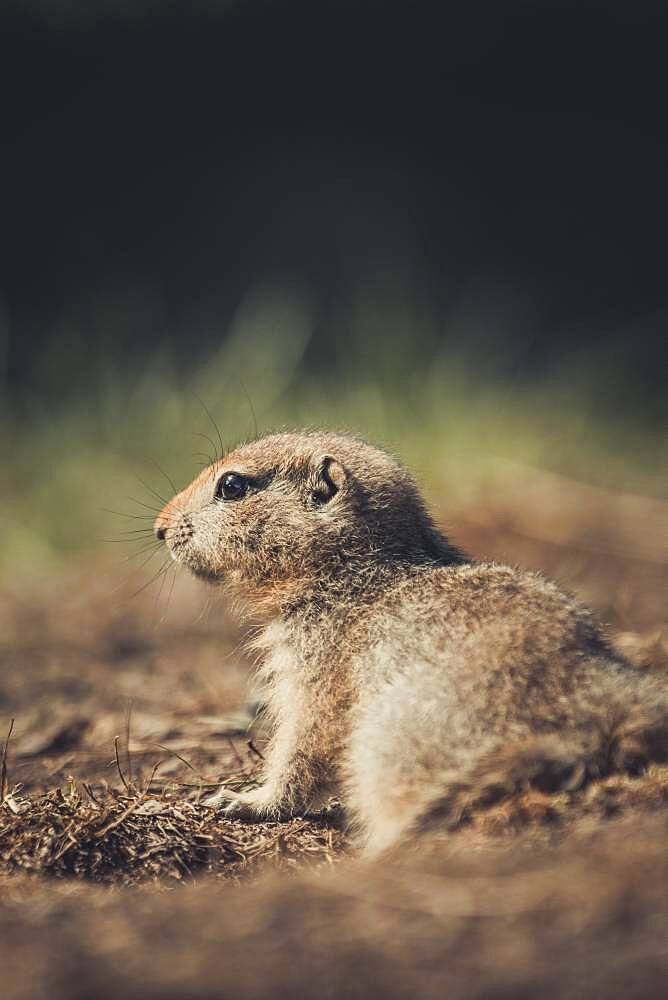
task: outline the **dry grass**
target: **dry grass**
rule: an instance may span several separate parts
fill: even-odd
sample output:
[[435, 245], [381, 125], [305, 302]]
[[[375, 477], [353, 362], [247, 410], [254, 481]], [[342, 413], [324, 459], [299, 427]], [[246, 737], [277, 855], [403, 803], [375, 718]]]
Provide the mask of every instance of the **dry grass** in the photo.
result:
[[88, 801], [82, 798], [74, 782], [64, 791], [58, 788], [34, 800], [7, 798], [0, 820], [0, 865], [4, 873], [29, 873], [61, 878], [71, 876], [99, 883], [128, 886], [150, 882], [176, 883], [209, 874], [237, 880], [254, 872], [259, 864], [270, 864], [281, 869], [295, 869], [299, 863], [331, 861], [341, 853], [345, 840], [344, 834], [323, 820], [296, 819], [286, 823], [244, 823], [221, 820], [214, 811], [182, 797], [144, 792], [128, 796], [110, 788], [105, 796], [88, 791]]
[[[67, 789], [56, 788], [37, 798], [6, 795], [0, 815], [0, 871], [4, 874], [28, 873], [62, 878], [72, 876], [98, 883], [129, 886], [152, 882], [180, 882], [207, 874], [237, 880], [255, 873], [259, 865], [293, 870], [306, 863], [330, 863], [339, 859], [348, 845], [345, 834], [339, 827], [339, 811], [334, 807], [324, 816], [300, 818], [282, 823], [246, 823], [226, 820], [196, 800], [186, 788], [153, 789], [156, 768], [143, 791], [124, 793], [112, 788], [96, 792], [84, 781], [85, 797], [72, 779]], [[394, 860], [405, 860], [407, 854], [458, 850], [463, 839], [467, 849], [510, 835], [528, 834], [536, 844], [557, 843], [574, 828], [583, 828], [628, 815], [656, 814], [668, 803], [668, 767], [655, 766], [639, 777], [616, 775], [594, 782], [579, 791], [551, 795], [530, 789], [493, 807], [474, 809], [461, 818], [456, 828], [402, 848]]]
[[[422, 997], [659, 996], [668, 973], [665, 931], [668, 909], [667, 816], [668, 768], [655, 767], [639, 777], [610, 776], [577, 791], [550, 796], [527, 788], [519, 796], [464, 816], [458, 828], [410, 845], [375, 869], [355, 863], [337, 812], [275, 824], [248, 824], [224, 820], [201, 804], [202, 792], [223, 778], [235, 788], [254, 781], [264, 734], [244, 711], [248, 670], [239, 630], [220, 607], [199, 620], [202, 590], [185, 579], [179, 583], [168, 612], [147, 593], [131, 600], [132, 582], [110, 597], [109, 566], [88, 564], [39, 582], [29, 595], [6, 590], [0, 603], [0, 716], [17, 721], [2, 758], [2, 804], [0, 808], [0, 958], [4, 995], [13, 1000], [126, 996], [130, 998], [350, 996]], [[614, 495], [562, 502], [556, 494], [569, 485], [550, 483], [550, 505], [534, 496], [528, 509], [517, 497], [451, 514], [460, 541], [476, 554], [541, 567], [595, 605], [639, 670], [667, 671], [668, 649], [664, 627], [666, 564], [646, 533], [660, 522], [660, 508], [652, 501], [653, 520], [624, 521]]]

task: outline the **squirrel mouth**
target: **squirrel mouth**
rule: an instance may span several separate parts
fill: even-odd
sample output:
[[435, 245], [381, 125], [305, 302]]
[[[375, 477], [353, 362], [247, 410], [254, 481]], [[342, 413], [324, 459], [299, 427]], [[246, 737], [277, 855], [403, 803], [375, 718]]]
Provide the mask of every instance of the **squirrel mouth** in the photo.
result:
[[223, 576], [219, 573], [215, 573], [212, 571], [199, 566], [194, 566], [186, 564], [187, 568], [192, 575], [199, 579], [212, 584], [221, 583], [223, 580]]
[[170, 554], [173, 561], [186, 569], [195, 577], [209, 583], [221, 583], [223, 578], [221, 572], [215, 572], [195, 560], [189, 560], [188, 554], [178, 549], [170, 548]]

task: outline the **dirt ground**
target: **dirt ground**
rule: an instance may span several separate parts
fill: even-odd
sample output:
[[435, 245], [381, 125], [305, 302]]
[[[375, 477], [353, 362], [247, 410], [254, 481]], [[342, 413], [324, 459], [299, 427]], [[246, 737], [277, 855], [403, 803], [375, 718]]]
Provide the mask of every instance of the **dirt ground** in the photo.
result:
[[[128, 996], [158, 998], [386, 996], [396, 997], [658, 996], [668, 976], [668, 767], [654, 767], [641, 777], [610, 776], [582, 790], [550, 796], [527, 789], [515, 799], [466, 817], [458, 829], [411, 846], [375, 867], [356, 862], [336, 803], [327, 814], [272, 825], [223, 821], [200, 803], [208, 788], [223, 778], [235, 787], [255, 779], [266, 735], [254, 717], [242, 629], [202, 586], [183, 577], [135, 595], [147, 571], [124, 581], [120, 559], [81, 560], [21, 592], [4, 585], [0, 607], [0, 734], [4, 746], [0, 824], [0, 974], [7, 999]], [[572, 484], [543, 480], [520, 495], [504, 496], [448, 514], [457, 541], [473, 554], [543, 569], [595, 608], [639, 670], [668, 671], [665, 607], [668, 557], [656, 540], [665, 537], [665, 504], [591, 490]]]

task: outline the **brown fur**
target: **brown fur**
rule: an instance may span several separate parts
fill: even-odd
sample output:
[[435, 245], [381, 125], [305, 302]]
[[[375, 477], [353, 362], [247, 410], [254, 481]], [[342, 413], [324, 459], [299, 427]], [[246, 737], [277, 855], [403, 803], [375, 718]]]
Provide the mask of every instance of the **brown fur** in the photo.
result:
[[[263, 623], [252, 644], [261, 655], [261, 674], [274, 731], [261, 788], [237, 797], [224, 788], [211, 803], [244, 817], [282, 817], [319, 806], [331, 792], [340, 794], [371, 855], [396, 844], [410, 829], [457, 816], [463, 802], [492, 800], [525, 786], [558, 791], [614, 770], [636, 770], [668, 756], [668, 714], [665, 692], [612, 651], [590, 614], [541, 575], [503, 566], [473, 563], [437, 531], [410, 476], [386, 453], [345, 435], [297, 433], [273, 435], [240, 447], [204, 472], [163, 510], [155, 525], [176, 559], [204, 579], [225, 585], [241, 596]], [[215, 499], [216, 484], [230, 471], [248, 477], [249, 491], [240, 499]]]

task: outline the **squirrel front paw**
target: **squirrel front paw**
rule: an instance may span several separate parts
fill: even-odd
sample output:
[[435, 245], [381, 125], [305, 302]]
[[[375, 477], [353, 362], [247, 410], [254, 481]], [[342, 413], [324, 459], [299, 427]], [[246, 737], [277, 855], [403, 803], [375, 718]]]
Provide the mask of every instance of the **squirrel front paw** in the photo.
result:
[[270, 794], [263, 786], [249, 793], [236, 793], [223, 786], [215, 794], [210, 796], [203, 801], [203, 805], [215, 809], [228, 818], [248, 821], [279, 820], [290, 818], [292, 812], [279, 800]]

